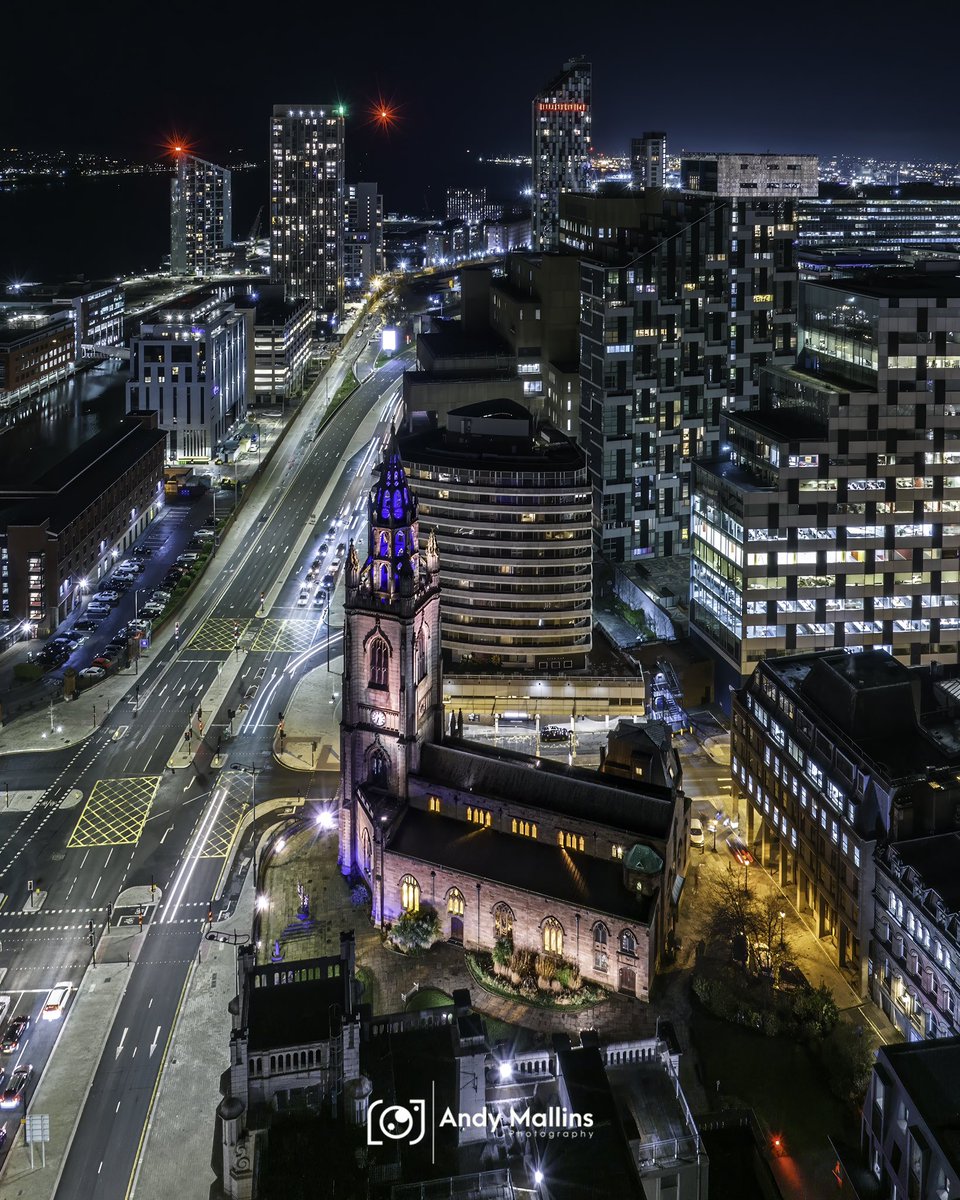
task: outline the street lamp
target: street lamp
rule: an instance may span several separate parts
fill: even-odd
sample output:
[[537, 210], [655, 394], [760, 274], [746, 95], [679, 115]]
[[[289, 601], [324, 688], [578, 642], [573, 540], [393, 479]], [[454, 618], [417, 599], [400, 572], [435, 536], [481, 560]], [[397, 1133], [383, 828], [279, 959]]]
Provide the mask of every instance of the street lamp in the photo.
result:
[[781, 952], [785, 949], [784, 929], [785, 911], [779, 911], [780, 927], [780, 946]]

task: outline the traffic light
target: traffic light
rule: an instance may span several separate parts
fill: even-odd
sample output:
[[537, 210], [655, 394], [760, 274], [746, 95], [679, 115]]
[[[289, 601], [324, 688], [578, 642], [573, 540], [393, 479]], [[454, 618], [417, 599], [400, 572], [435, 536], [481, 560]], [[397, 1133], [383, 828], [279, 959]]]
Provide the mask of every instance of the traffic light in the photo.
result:
[[228, 707], [228, 720], [233, 721], [236, 715], [236, 710]]
[[201, 718], [198, 722], [198, 731], [202, 736], [203, 732], [203, 722]]
[[203, 715], [202, 705], [198, 704], [197, 712], [196, 714], [198, 720], [201, 720]]
[[108, 902], [106, 907], [107, 913], [107, 917], [108, 921], [112, 919], [112, 903]]
[[88, 931], [89, 945], [93, 948], [95, 939], [94, 934], [94, 923], [92, 919], [88, 923]]

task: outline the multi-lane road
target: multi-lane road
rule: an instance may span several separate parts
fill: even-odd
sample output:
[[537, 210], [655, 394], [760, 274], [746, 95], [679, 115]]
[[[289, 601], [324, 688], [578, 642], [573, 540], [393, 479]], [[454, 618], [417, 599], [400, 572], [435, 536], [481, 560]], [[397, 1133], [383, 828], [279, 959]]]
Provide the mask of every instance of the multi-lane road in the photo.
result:
[[[147, 906], [141, 947], [74, 1137], [57, 1193], [58, 1197], [123, 1198], [127, 1191], [160, 1065], [191, 963], [197, 956], [210, 903], [223, 892], [228, 852], [255, 793], [256, 803], [302, 792], [303, 782], [288, 775], [271, 754], [278, 720], [301, 673], [323, 660], [329, 635], [324, 609], [296, 605], [305, 567], [323, 541], [335, 545], [362, 531], [357, 508], [391, 419], [405, 361], [397, 358], [376, 371], [322, 426], [319, 420], [321, 390], [308, 402], [246, 504], [247, 534], [227, 541], [208, 571], [201, 601], [181, 623], [180, 636], [155, 653], [139, 675], [139, 703], [133, 716], [133, 692], [84, 743], [59, 752], [7, 756], [0, 767], [10, 791], [43, 791], [42, 799], [26, 813], [0, 812], [0, 964], [3, 992], [12, 996], [10, 1015], [26, 1011], [34, 1017], [22, 1054], [41, 1071], [58, 1024], [36, 1020], [48, 989], [63, 979], [77, 984], [90, 963], [89, 921], [102, 928], [107, 910], [128, 887], [156, 884], [156, 902]], [[197, 709], [210, 688], [216, 697], [215, 711], [202, 711], [203, 738], [192, 765], [172, 772], [168, 762], [182, 744], [188, 724], [199, 735]], [[41, 908], [24, 914], [30, 884], [45, 894]], [[335, 790], [335, 778], [313, 783], [308, 799]], [[360, 351], [361, 372], [371, 369], [376, 347]], [[134, 1048], [153, 1044], [162, 1052], [133, 1055]], [[68, 1027], [56, 1053], [70, 1054]], [[231, 726], [227, 709], [239, 711]]]

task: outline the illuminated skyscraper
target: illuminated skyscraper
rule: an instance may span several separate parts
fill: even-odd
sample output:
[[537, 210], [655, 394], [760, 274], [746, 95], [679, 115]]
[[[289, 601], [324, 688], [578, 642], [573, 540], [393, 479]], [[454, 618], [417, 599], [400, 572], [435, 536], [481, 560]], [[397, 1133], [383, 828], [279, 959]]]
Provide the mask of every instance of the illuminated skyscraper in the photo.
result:
[[187, 153], [177, 153], [177, 171], [171, 183], [171, 272], [177, 275], [207, 276], [219, 268], [218, 256], [232, 243], [231, 197], [231, 171]]
[[317, 312], [338, 321], [342, 310], [344, 280], [343, 261], [346, 206], [344, 176], [344, 108], [340, 105], [274, 105], [271, 127], [271, 277], [283, 286], [287, 300], [307, 299]]
[[631, 148], [631, 170], [633, 186], [640, 188], [665, 187], [666, 155], [666, 133], [657, 131], [653, 132], [647, 131], [639, 138], [632, 139]]
[[591, 119], [592, 67], [583, 58], [576, 58], [565, 63], [562, 71], [534, 97], [532, 109], [532, 159], [533, 249], [552, 249], [558, 245], [559, 197], [561, 193], [583, 191], [588, 184]]

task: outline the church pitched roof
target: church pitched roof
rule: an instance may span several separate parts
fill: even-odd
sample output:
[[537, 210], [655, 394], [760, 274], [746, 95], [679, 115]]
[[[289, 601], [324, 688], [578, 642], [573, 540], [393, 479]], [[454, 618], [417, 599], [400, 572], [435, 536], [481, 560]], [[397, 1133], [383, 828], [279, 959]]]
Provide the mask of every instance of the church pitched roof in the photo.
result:
[[639, 785], [627, 780], [613, 780], [588, 770], [562, 765], [529, 756], [464, 743], [447, 741], [442, 744], [425, 744], [421, 750], [420, 766], [415, 777], [480, 797], [538, 807], [551, 814], [585, 819], [639, 836], [662, 840], [668, 837], [675, 801], [671, 788], [649, 784]]
[[396, 854], [484, 881], [496, 883], [544, 897], [547, 904], [553, 899], [633, 922], [649, 923], [656, 897], [629, 889], [624, 881], [622, 863], [566, 849], [551, 841], [518, 836], [416, 808], [408, 808], [389, 838], [387, 854]]

